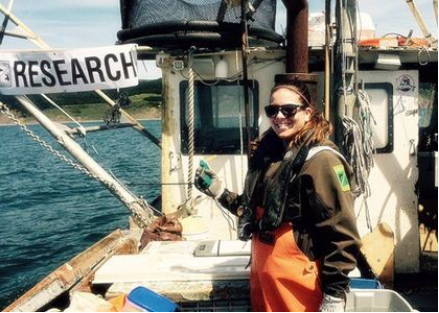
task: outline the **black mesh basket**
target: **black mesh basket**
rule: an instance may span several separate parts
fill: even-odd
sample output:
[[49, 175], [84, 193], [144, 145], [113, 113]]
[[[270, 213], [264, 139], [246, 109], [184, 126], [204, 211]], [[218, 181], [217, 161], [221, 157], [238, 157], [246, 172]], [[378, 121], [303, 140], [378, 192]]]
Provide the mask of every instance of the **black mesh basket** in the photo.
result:
[[[241, 0], [236, 0], [120, 0], [121, 4], [122, 28], [118, 33], [119, 43], [135, 43], [158, 48], [171, 49], [186, 49], [192, 46], [199, 48], [238, 48], [241, 43]], [[249, 0], [250, 4], [255, 10], [249, 21], [249, 33], [250, 45], [267, 46], [278, 45], [283, 42], [283, 37], [274, 31], [275, 26], [276, 0]]]

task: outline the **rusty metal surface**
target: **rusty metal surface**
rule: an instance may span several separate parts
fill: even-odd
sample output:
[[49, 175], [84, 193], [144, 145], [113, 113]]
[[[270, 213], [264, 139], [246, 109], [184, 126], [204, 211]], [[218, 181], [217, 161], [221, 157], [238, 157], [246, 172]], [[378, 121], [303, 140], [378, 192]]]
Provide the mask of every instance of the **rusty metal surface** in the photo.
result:
[[[112, 233], [68, 262], [61, 266], [53, 272], [14, 302], [4, 309], [5, 312], [14, 311], [37, 311], [42, 307], [50, 302], [80, 282], [84, 278], [92, 274], [102, 262], [118, 251], [125, 250], [121, 247], [128, 241], [133, 241], [119, 230], [117, 230]], [[130, 242], [129, 246], [133, 244]]]
[[107, 261], [114, 255], [123, 255], [138, 254], [139, 252], [138, 245], [138, 241], [131, 238], [125, 238], [121, 244], [111, 253], [106, 254], [104, 258], [91, 272], [82, 278], [81, 282], [73, 287], [70, 291], [92, 292], [92, 282], [94, 278], [96, 271]]
[[287, 32], [286, 36], [287, 44], [287, 59], [286, 72], [291, 73], [308, 73], [308, 18], [308, 0], [282, 0], [287, 10]]

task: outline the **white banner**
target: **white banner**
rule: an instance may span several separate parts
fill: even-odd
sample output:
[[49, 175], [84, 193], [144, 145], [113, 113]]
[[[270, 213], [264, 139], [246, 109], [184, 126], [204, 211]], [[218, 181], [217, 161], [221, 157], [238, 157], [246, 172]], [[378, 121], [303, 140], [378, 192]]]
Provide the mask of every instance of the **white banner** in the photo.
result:
[[138, 84], [137, 60], [136, 45], [123, 45], [119, 46], [65, 50], [19, 51], [0, 51], [0, 93], [7, 95], [52, 93], [89, 91], [100, 89], [113, 89], [134, 86]]

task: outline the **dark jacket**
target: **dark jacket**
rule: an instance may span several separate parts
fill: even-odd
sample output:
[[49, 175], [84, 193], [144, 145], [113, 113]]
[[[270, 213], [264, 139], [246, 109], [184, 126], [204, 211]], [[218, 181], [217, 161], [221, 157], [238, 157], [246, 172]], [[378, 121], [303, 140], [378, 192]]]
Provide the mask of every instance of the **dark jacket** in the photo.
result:
[[[353, 197], [349, 188], [350, 170], [345, 161], [332, 151], [321, 151], [305, 162], [299, 168], [287, 165], [288, 161], [292, 165], [291, 154], [295, 157], [298, 151], [291, 152], [286, 154], [282, 143], [277, 142], [275, 137], [269, 139], [270, 146], [264, 148], [264, 138], [252, 159], [247, 176], [243, 196], [227, 191], [219, 198], [221, 204], [236, 215], [238, 208], [247, 208], [246, 220], [254, 220], [254, 213], [256, 206], [261, 206], [265, 209], [262, 226], [263, 230], [270, 230], [270, 226], [277, 227], [276, 221], [293, 223], [294, 235], [299, 248], [310, 260], [319, 260], [321, 264], [321, 279], [323, 291], [327, 294], [338, 297], [344, 297], [345, 293], [349, 286], [348, 273], [356, 268], [356, 259], [361, 244], [356, 225], [353, 209]], [[332, 142], [327, 141], [322, 144], [337, 149]], [[304, 144], [302, 148], [310, 148]], [[255, 231], [261, 231], [257, 226]]]

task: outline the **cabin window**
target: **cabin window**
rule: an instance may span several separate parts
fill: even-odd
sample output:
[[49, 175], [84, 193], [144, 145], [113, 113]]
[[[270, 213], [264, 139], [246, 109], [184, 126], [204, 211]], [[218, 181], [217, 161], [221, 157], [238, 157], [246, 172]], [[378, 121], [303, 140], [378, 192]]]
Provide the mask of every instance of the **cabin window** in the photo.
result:
[[[203, 82], [195, 81], [194, 133], [195, 133], [194, 139], [195, 153], [200, 154], [237, 154], [241, 153], [241, 142], [243, 143], [244, 151], [246, 151], [247, 143], [247, 137], [245, 127], [245, 109], [243, 89], [243, 81], [235, 82], [219, 81], [221, 82], [207, 81]], [[189, 139], [188, 134], [188, 107], [189, 103], [188, 96], [188, 82], [184, 81], [180, 85], [181, 118], [182, 132], [182, 153], [188, 154], [188, 143]], [[258, 134], [258, 85], [256, 81], [250, 81], [249, 95], [250, 102], [250, 131], [253, 138]]]
[[372, 123], [373, 137], [377, 153], [389, 153], [393, 151], [393, 86], [389, 83], [365, 83], [365, 89], [371, 100], [370, 107], [373, 116], [376, 123]]

